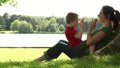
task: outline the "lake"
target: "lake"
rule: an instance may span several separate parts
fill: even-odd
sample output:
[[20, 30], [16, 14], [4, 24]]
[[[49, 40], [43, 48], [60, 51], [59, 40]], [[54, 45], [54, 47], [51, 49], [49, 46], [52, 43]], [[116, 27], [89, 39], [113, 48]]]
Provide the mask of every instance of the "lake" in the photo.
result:
[[[59, 40], [66, 40], [67, 42], [67, 40], [64, 34], [0, 34], [0, 47], [51, 47], [55, 45]], [[84, 34], [82, 38], [82, 40], [85, 40], [86, 38], [86, 34]]]

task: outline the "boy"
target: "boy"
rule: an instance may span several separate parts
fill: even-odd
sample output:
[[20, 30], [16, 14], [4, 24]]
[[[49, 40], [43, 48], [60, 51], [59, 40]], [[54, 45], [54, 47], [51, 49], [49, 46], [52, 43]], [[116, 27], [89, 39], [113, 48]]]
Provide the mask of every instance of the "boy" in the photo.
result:
[[[82, 35], [84, 28], [85, 24], [83, 18], [79, 24], [78, 21], [78, 15], [75, 13], [68, 13], [68, 15], [66, 17], [67, 25], [65, 30], [65, 34], [67, 39], [69, 43], [72, 47], [75, 47], [82, 42], [81, 37], [82, 39]], [[93, 45], [91, 46], [89, 46], [89, 54], [94, 54], [94, 52], [95, 46]], [[77, 25], [78, 23], [80, 27], [80, 31], [78, 32], [75, 28]], [[84, 47], [80, 47], [82, 48], [86, 48], [87, 45], [82, 45], [80, 46], [86, 46]], [[96, 24], [97, 20], [97, 19], [96, 19], [91, 22], [95, 22]], [[71, 23], [71, 21], [72, 21], [72, 22]]]
[[[66, 15], [66, 19], [67, 25], [65, 29], [65, 34], [67, 39], [69, 43], [72, 47], [76, 47], [81, 41], [82, 43], [81, 37], [82, 39], [82, 35], [84, 28], [85, 25], [84, 20], [81, 20], [81, 22], [82, 23], [78, 23], [78, 16], [76, 13], [69, 12], [71, 13], [68, 13], [67, 17]], [[80, 28], [80, 31], [78, 32], [75, 27], [78, 25], [79, 24]]]
[[[78, 24], [78, 15], [75, 13], [70, 12], [70, 13], [67, 14], [66, 19], [67, 25], [65, 29], [65, 34], [68, 41], [68, 42], [61, 40], [54, 46], [50, 48], [45, 52], [43, 53], [45, 54], [40, 57], [34, 60], [37, 61], [50, 60], [58, 57], [62, 52], [66, 54], [68, 57], [73, 58], [77, 58], [75, 57], [79, 55], [79, 57], [86, 55], [87, 54], [83, 54], [85, 53], [79, 51], [76, 49], [75, 48], [78, 44], [82, 42], [82, 40], [81, 40], [84, 27], [84, 25], [85, 25], [83, 20], [82, 19], [80, 24], [79, 22], [80, 29], [79, 33], [75, 28]], [[77, 53], [79, 54], [76, 54]]]

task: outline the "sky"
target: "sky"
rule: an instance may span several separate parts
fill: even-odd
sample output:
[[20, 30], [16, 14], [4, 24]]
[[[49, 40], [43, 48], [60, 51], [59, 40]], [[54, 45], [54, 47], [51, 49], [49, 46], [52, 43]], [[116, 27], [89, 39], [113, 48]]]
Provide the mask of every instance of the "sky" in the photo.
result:
[[18, 2], [18, 8], [16, 8], [7, 4], [2, 6], [0, 6], [0, 15], [2, 15], [7, 12], [7, 13], [12, 14], [23, 15], [38, 16], [43, 16], [48, 17], [50, 16], [65, 17], [68, 12], [74, 12], [78, 14], [80, 18], [81, 17], [85, 17], [83, 16], [90, 17], [97, 17], [97, 16], [99, 13], [102, 7], [102, 6], [107, 5], [111, 6], [115, 9], [120, 11], [120, 0], [17, 0]]

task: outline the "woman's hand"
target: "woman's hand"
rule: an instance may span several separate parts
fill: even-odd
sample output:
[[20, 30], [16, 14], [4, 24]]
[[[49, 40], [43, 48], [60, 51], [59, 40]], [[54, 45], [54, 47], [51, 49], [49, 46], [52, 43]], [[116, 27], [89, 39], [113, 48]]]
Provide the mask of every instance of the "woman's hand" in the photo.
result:
[[92, 30], [96, 27], [97, 19], [95, 19], [90, 23], [87, 33], [87, 45], [92, 45], [90, 44], [94, 41], [90, 41], [92, 40], [92, 35], [91, 37]]
[[89, 28], [90, 30], [91, 28], [91, 30], [95, 28], [96, 27], [97, 19], [95, 19], [90, 23]]

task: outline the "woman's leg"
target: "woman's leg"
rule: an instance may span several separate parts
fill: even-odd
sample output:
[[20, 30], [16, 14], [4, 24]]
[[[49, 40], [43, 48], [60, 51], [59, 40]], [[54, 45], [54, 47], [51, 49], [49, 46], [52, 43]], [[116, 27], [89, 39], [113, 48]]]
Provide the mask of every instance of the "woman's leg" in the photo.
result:
[[75, 47], [75, 48], [80, 50], [83, 51], [84, 51], [90, 47], [86, 44], [86, 40], [82, 42]]
[[43, 56], [40, 57], [36, 60], [40, 61], [45, 60], [50, 60], [56, 58], [63, 52], [69, 57], [72, 58], [79, 58], [83, 56], [88, 55], [86, 53], [78, 49], [76, 49], [70, 46], [66, 41], [60, 40], [56, 45], [51, 48], [50, 48], [45, 52]]

